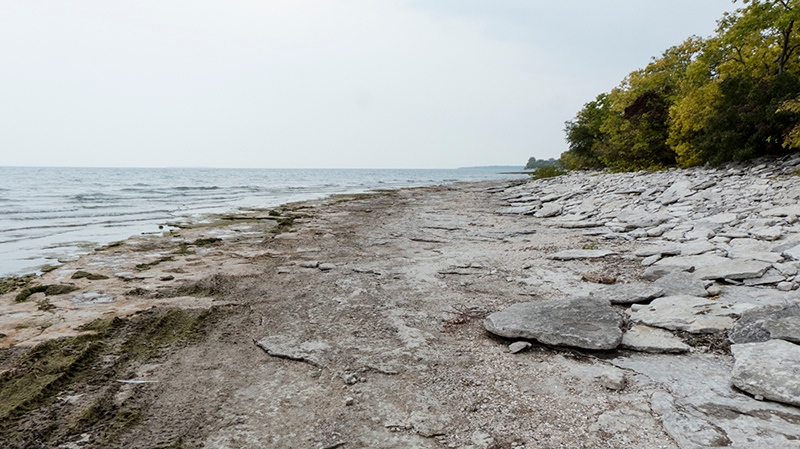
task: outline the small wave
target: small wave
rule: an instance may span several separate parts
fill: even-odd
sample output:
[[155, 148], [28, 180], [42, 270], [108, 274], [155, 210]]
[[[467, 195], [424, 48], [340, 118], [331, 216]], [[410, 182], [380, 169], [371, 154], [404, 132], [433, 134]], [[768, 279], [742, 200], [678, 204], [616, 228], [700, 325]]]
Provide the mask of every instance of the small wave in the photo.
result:
[[[0, 209], [0, 216], [14, 220], [29, 219], [29, 216], [37, 216], [34, 218], [40, 218], [39, 216], [43, 214], [64, 213], [72, 212], [80, 210], [79, 208], [75, 207], [59, 209], [45, 209], [23, 210], [4, 210]], [[22, 214], [22, 218], [12, 217], [13, 216], [18, 216]]]
[[183, 191], [193, 191], [197, 190], [198, 191], [219, 190], [222, 188], [218, 186], [179, 186], [175, 187], [172, 187], [168, 190]]
[[142, 185], [144, 186], [132, 187], [128, 187], [120, 189], [120, 192], [127, 192], [144, 193], [157, 192], [158, 190], [159, 189], [145, 188], [142, 187], [150, 187], [152, 186]]
[[88, 203], [107, 202], [111, 200], [116, 200], [120, 198], [118, 196], [104, 193], [88, 193], [84, 194], [79, 194], [69, 197], [70, 200], [80, 203]]
[[[4, 228], [0, 229], [0, 232], [24, 230], [29, 229], [39, 229], [69, 227], [78, 227], [87, 225], [127, 221], [136, 221], [157, 219], [168, 216], [175, 209], [155, 209], [157, 210], [135, 211], [123, 211], [112, 213], [59, 215], [40, 217], [29, 217], [13, 218], [8, 221], [13, 222], [17, 222], [22, 221], [28, 223], [32, 223], [28, 226], [21, 226]], [[43, 222], [47, 224], [36, 224]]]

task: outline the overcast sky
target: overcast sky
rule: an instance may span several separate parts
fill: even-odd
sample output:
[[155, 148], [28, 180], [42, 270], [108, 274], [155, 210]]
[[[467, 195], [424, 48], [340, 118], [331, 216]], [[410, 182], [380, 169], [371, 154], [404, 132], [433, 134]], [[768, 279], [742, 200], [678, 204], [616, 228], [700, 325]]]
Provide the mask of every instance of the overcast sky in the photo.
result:
[[551, 158], [566, 150], [563, 127], [587, 101], [617, 85], [625, 75], [691, 35], [711, 36], [722, 13], [742, 5], [726, 0], [270, 0], [4, 0], [0, 8], [0, 165], [173, 167], [178, 166], [294, 168], [442, 168], [504, 164], [523, 165], [529, 157]]

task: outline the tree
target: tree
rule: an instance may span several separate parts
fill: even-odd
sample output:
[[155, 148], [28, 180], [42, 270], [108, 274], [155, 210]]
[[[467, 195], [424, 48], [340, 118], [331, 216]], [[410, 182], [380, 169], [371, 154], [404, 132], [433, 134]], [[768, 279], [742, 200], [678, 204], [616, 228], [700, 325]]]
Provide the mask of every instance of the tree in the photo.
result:
[[606, 138], [600, 129], [608, 114], [607, 94], [600, 94], [594, 101], [587, 103], [574, 120], [565, 123], [566, 139], [570, 149], [561, 155], [561, 163], [565, 168], [572, 169], [600, 168], [604, 166], [597, 156], [598, 149]]
[[544, 167], [553, 166], [558, 166], [559, 162], [555, 159], [551, 158], [547, 160], [538, 160], [534, 157], [530, 157], [524, 169], [527, 170], [532, 170]]
[[790, 110], [782, 110], [781, 106], [787, 101], [800, 95], [800, 79], [793, 74], [785, 73], [775, 77], [760, 80], [749, 77], [741, 76], [728, 78], [720, 83], [720, 98], [715, 107], [714, 113], [708, 120], [703, 131], [695, 139], [703, 160], [715, 164], [732, 160], [742, 160], [754, 157], [769, 155], [779, 155], [789, 152], [784, 144], [784, 139], [798, 122], [799, 114]]
[[673, 165], [690, 166], [708, 162], [715, 163], [783, 153], [800, 148], [800, 18], [800, 0], [733, 0], [745, 5], [719, 19], [715, 35], [707, 39], [692, 37], [655, 58], [643, 69], [632, 72], [615, 88], [586, 105], [565, 128], [570, 149], [562, 155], [562, 161], [567, 168], [600, 166], [618, 170], [656, 169]]
[[739, 9], [731, 14], [726, 14], [719, 23], [718, 33], [723, 37], [723, 41], [732, 51], [732, 58], [751, 70], [765, 69], [769, 75], [781, 75], [791, 67], [796, 68], [796, 58], [792, 58], [800, 46], [800, 37], [797, 29], [800, 24], [800, 0], [742, 0], [746, 7]]

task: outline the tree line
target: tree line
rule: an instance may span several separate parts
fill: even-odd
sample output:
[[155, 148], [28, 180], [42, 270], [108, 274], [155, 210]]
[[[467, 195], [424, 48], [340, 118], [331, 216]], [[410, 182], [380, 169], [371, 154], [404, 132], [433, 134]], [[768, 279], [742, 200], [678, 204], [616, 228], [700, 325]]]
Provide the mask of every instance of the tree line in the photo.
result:
[[617, 87], [587, 103], [565, 127], [569, 150], [561, 154], [560, 162], [567, 169], [606, 168], [618, 171], [657, 169], [673, 166], [687, 167], [708, 163], [714, 164], [769, 155], [781, 155], [800, 150], [800, 7], [800, 0], [733, 0], [743, 6], [723, 15], [713, 36], [705, 39], [694, 36], [667, 50], [644, 68], [630, 73]]

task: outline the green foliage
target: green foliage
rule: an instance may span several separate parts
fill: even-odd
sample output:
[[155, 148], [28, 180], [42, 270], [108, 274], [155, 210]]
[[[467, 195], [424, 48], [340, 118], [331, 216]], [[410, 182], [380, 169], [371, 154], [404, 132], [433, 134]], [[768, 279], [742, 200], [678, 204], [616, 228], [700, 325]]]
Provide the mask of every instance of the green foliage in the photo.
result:
[[560, 165], [558, 161], [552, 158], [547, 160], [538, 160], [534, 157], [530, 157], [524, 169], [527, 170], [532, 170], [548, 166], [555, 166]]
[[567, 169], [608, 168], [615, 170], [657, 169], [675, 165], [686, 167], [709, 162], [714, 164], [768, 155], [780, 155], [800, 148], [800, 28], [800, 0], [742, 0], [743, 6], [719, 19], [716, 34], [708, 39], [693, 37], [666, 51], [643, 69], [632, 72], [615, 88], [586, 105], [565, 128], [569, 150], [561, 155], [561, 162]]
[[603, 146], [607, 136], [601, 131], [601, 127], [609, 115], [608, 94], [600, 94], [594, 101], [587, 103], [574, 120], [566, 122], [565, 129], [570, 150], [561, 155], [561, 165], [568, 169], [581, 169], [600, 168], [604, 166], [598, 157], [599, 149]]
[[784, 142], [784, 138], [798, 121], [799, 114], [789, 111], [779, 112], [780, 106], [786, 101], [800, 94], [800, 80], [793, 74], [785, 73], [769, 79], [761, 80], [748, 77], [732, 77], [720, 82], [721, 98], [703, 130], [695, 139], [702, 160], [715, 164], [732, 160], [742, 160], [765, 155], [779, 155], [787, 152]]
[[531, 175], [532, 179], [539, 179], [550, 178], [560, 176], [566, 173], [564, 169], [559, 166], [553, 165], [549, 165], [536, 169]]

